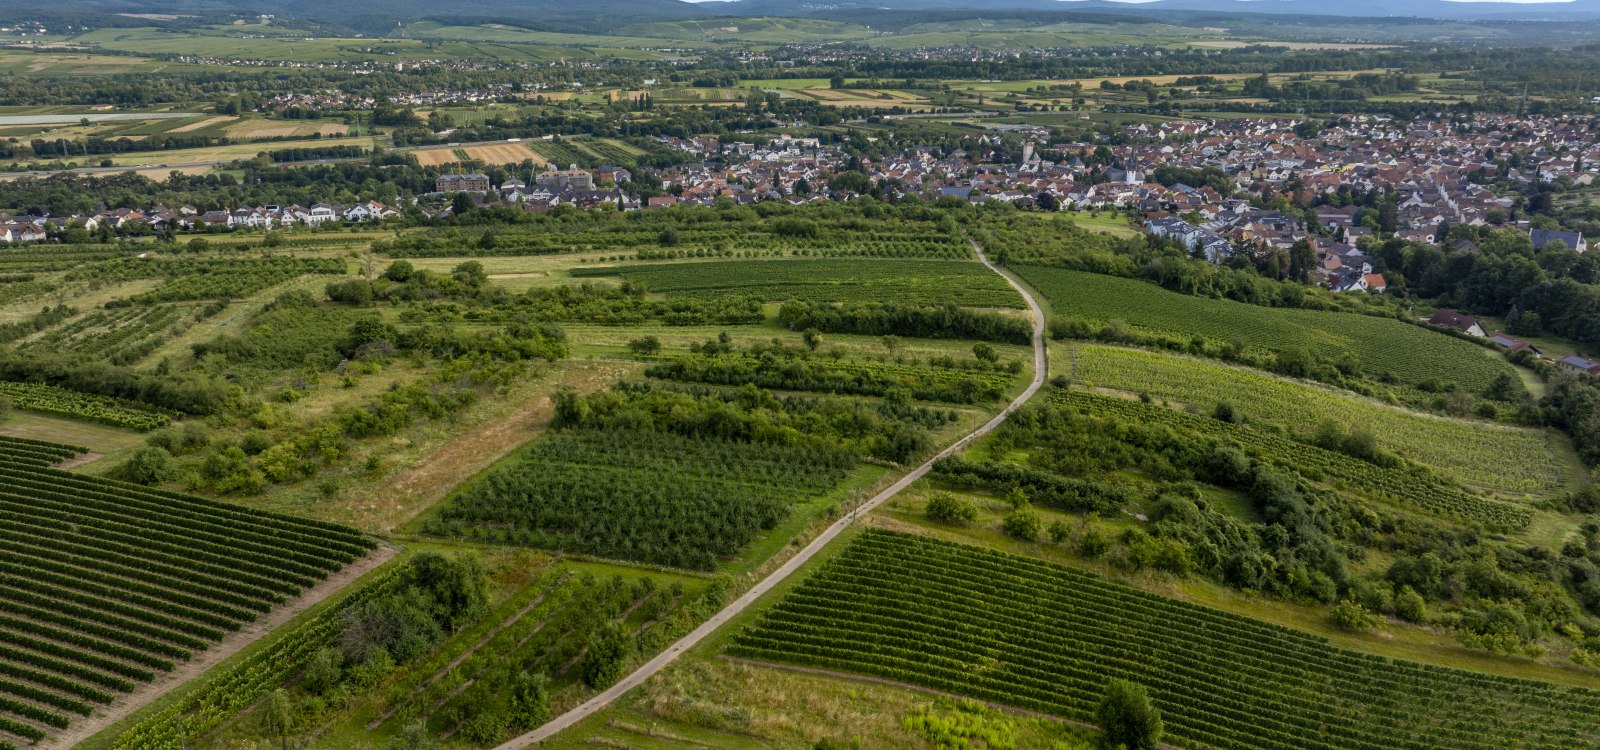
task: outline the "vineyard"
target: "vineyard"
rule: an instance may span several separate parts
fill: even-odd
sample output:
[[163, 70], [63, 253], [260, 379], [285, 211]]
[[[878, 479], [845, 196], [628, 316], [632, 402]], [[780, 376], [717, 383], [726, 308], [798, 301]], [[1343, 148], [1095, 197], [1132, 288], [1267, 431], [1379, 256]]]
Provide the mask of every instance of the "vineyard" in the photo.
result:
[[1328, 420], [1347, 428], [1372, 431], [1382, 447], [1440, 470], [1445, 475], [1469, 485], [1510, 492], [1542, 492], [1562, 485], [1562, 467], [1542, 434], [1533, 430], [1420, 414], [1326, 388], [1190, 357], [1118, 347], [1074, 344], [1078, 385], [1149, 394], [1160, 399], [1180, 402], [1208, 411], [1222, 400], [1235, 404], [1250, 419], [1276, 423], [1297, 434], [1308, 435]]
[[1016, 375], [1002, 370], [983, 372], [844, 359], [777, 358], [739, 354], [733, 355], [683, 357], [651, 367], [645, 372], [648, 377], [720, 385], [741, 385], [748, 383], [768, 389], [871, 396], [883, 396], [895, 389], [903, 389], [914, 399], [962, 404], [988, 403], [1000, 400]]
[[170, 418], [147, 407], [132, 405], [108, 397], [78, 392], [44, 384], [0, 381], [0, 396], [10, 401], [16, 408], [89, 421], [146, 432], [170, 424]]
[[1470, 494], [1440, 479], [1399, 468], [1387, 468], [1260, 429], [1178, 411], [1161, 406], [1083, 392], [1058, 390], [1050, 393], [1050, 402], [1078, 413], [1112, 418], [1127, 423], [1164, 426], [1179, 432], [1206, 436], [1240, 446], [1250, 457], [1299, 473], [1314, 481], [1336, 481], [1355, 492], [1402, 507], [1413, 507], [1494, 528], [1516, 529], [1527, 526], [1533, 515], [1527, 507]]
[[75, 448], [14, 439], [0, 440], [0, 511], [8, 520], [0, 532], [0, 734], [0, 748], [14, 748], [8, 735], [33, 744], [111, 701], [182, 662], [370, 551], [372, 542], [352, 531], [331, 525], [256, 512], [197, 498], [59, 471], [48, 465], [80, 451]]
[[855, 457], [841, 451], [623, 431], [568, 430], [546, 436], [526, 448], [513, 463], [495, 470], [458, 493], [428, 526], [428, 533], [499, 543], [526, 544], [684, 568], [708, 569], [787, 517], [796, 501], [828, 491], [854, 465]]
[[951, 304], [974, 307], [1022, 308], [1022, 301], [1003, 279], [975, 263], [921, 260], [801, 260], [773, 261], [731, 261], [575, 269], [573, 276], [586, 277], [619, 275], [653, 292], [701, 296], [745, 295], [778, 302], [793, 300], [817, 303], [874, 301], [890, 301], [906, 305], [936, 305]]
[[[522, 674], [544, 675], [557, 687], [578, 683], [586, 652], [596, 636], [613, 623], [631, 642], [660, 623], [685, 597], [680, 585], [662, 588], [649, 575], [630, 581], [617, 577], [603, 579], [565, 569], [549, 571], [541, 582], [529, 587], [484, 622], [498, 628], [490, 634], [470, 633], [481, 645], [461, 659], [455, 656], [467, 647], [459, 641], [437, 651], [433, 658], [417, 665], [383, 690], [384, 713], [371, 726], [400, 726], [420, 720], [436, 735], [493, 743], [504, 737], [502, 729], [515, 711], [508, 692]], [[512, 727], [519, 732], [531, 727]]]
[[1350, 353], [1364, 372], [1376, 377], [1389, 376], [1400, 382], [1413, 385], [1429, 380], [1452, 382], [1473, 392], [1482, 392], [1499, 373], [1511, 372], [1510, 366], [1479, 346], [1393, 319], [1350, 313], [1264, 307], [1238, 302], [1183, 295], [1143, 281], [1047, 267], [1019, 266], [1015, 271], [1047, 296], [1057, 316], [1103, 324], [1118, 320], [1136, 329], [1185, 337], [1196, 335], [1227, 343], [1237, 341], [1249, 348], [1277, 351], [1298, 347], [1332, 361]]
[[591, 226], [561, 223], [499, 227], [489, 230], [470, 228], [439, 229], [375, 243], [373, 250], [394, 257], [520, 256], [583, 252], [616, 253], [610, 259], [620, 260], [710, 257], [760, 257], [784, 255], [896, 258], [971, 259], [971, 249], [960, 237], [941, 229], [935, 221], [913, 220], [817, 219], [788, 216], [763, 217], [755, 213], [724, 217], [711, 210], [675, 210], [645, 215], [631, 214], [625, 220]]
[[1600, 692], [1387, 659], [1337, 647], [1320, 637], [1148, 593], [1035, 559], [894, 532], [869, 530], [734, 639], [728, 650], [732, 656], [870, 675], [1055, 715], [1068, 720], [1092, 722], [1107, 679], [1120, 678], [1146, 686], [1167, 725], [1166, 741], [1181, 747], [1278, 750], [1584, 748], [1600, 747], [1592, 728]]
[[45, 333], [26, 342], [21, 349], [43, 353], [68, 351], [121, 365], [132, 364], [172, 339], [180, 331], [225, 309], [225, 303], [220, 301], [200, 307], [196, 305], [157, 305], [115, 308], [91, 313], [65, 324], [51, 328]]
[[141, 304], [193, 300], [237, 299], [249, 296], [304, 275], [342, 275], [347, 271], [344, 262], [336, 259], [311, 259], [287, 257], [270, 257], [259, 259], [163, 259], [129, 258], [97, 264], [68, 274], [67, 279], [91, 279], [103, 281], [122, 281], [147, 278], [165, 279], [164, 283], [152, 290], [132, 296], [132, 301]]

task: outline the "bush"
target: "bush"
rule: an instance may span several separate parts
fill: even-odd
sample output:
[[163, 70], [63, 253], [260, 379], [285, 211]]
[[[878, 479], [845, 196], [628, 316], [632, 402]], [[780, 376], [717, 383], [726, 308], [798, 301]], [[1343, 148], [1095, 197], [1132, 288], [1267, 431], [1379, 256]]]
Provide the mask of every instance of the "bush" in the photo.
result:
[[119, 472], [120, 478], [133, 483], [149, 486], [161, 484], [175, 478], [176, 470], [172, 463], [172, 456], [165, 448], [153, 446], [147, 446], [139, 449], [124, 463]]
[[1026, 541], [1036, 541], [1039, 537], [1042, 530], [1042, 520], [1036, 512], [1027, 508], [1021, 508], [1007, 515], [1002, 522], [1002, 529], [1007, 536]]
[[1404, 620], [1415, 623], [1423, 623], [1427, 620], [1426, 603], [1422, 596], [1410, 586], [1406, 585], [1401, 587], [1395, 598], [1394, 606], [1396, 614]]
[[977, 518], [979, 510], [971, 503], [947, 493], [937, 493], [928, 500], [926, 511], [929, 518], [940, 522], [959, 525], [974, 522]]
[[1345, 600], [1335, 604], [1331, 611], [1331, 619], [1336, 626], [1344, 630], [1356, 632], [1369, 631], [1377, 628], [1381, 621], [1379, 617], [1368, 610], [1360, 604], [1351, 600]]
[[650, 356], [659, 352], [662, 346], [662, 343], [659, 337], [651, 335], [632, 339], [628, 342], [628, 348], [631, 353], [640, 356]]

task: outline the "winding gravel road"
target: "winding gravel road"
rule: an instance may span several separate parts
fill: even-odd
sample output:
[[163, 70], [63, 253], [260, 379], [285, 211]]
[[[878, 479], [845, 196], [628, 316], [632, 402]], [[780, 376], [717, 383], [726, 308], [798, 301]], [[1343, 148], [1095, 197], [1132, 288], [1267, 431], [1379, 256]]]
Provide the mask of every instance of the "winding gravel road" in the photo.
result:
[[1041, 308], [1031, 294], [1014, 279], [994, 266], [977, 243], [973, 242], [972, 247], [984, 265], [1004, 278], [1026, 300], [1033, 317], [1034, 374], [1029, 386], [1000, 413], [983, 425], [954, 443], [830, 526], [787, 562], [708, 620], [631, 673], [623, 677], [611, 687], [542, 726], [498, 746], [495, 750], [519, 750], [532, 747], [598, 712], [652, 676], [744, 611], [762, 596], [784, 581], [857, 520], [903, 490], [929, 472], [935, 461], [959, 451], [996, 428], [1013, 412], [1032, 398], [1043, 385], [1046, 375], [1044, 316]]

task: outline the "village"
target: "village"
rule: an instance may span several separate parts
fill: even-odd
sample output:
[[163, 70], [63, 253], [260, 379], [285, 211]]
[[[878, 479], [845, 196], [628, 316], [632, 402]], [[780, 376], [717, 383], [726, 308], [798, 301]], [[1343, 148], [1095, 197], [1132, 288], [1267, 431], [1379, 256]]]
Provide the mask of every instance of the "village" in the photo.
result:
[[[433, 192], [402, 197], [396, 206], [373, 200], [347, 204], [114, 208], [93, 214], [66, 216], [0, 216], [0, 242], [67, 241], [70, 229], [129, 235], [228, 230], [272, 230], [403, 218], [447, 219], [459, 204], [451, 197], [464, 193], [474, 204], [505, 203], [530, 211], [609, 204], [623, 211], [730, 202], [849, 200], [868, 193], [890, 200], [913, 195], [925, 200], [1001, 201], [1032, 210], [1088, 211], [1128, 216], [1151, 235], [1179, 243], [1192, 254], [1218, 264], [1250, 264], [1268, 254], [1311, 254], [1309, 280], [1337, 292], [1384, 292], [1388, 284], [1359, 245], [1362, 237], [1394, 237], [1421, 244], [1444, 243], [1452, 226], [1507, 226], [1526, 231], [1535, 249], [1555, 243], [1582, 254], [1589, 245], [1583, 234], [1513, 217], [1524, 199], [1514, 191], [1533, 183], [1569, 187], [1590, 185], [1600, 167], [1600, 121], [1592, 117], [1519, 117], [1481, 114], [1468, 119], [1435, 119], [1403, 124], [1383, 115], [1353, 115], [1322, 124], [1270, 117], [1129, 124], [1114, 142], [1056, 142], [1044, 127], [1002, 124], [980, 130], [970, 149], [910, 148], [877, 159], [853, 156], [848, 140], [778, 135], [766, 141], [655, 136], [656, 145], [688, 156], [688, 162], [652, 172], [659, 189], [643, 190], [632, 170], [619, 166], [507, 167], [497, 182], [482, 172], [440, 174]], [[1451, 243], [1452, 252], [1477, 252], [1470, 240]], [[1169, 178], [1193, 175], [1198, 186]]]

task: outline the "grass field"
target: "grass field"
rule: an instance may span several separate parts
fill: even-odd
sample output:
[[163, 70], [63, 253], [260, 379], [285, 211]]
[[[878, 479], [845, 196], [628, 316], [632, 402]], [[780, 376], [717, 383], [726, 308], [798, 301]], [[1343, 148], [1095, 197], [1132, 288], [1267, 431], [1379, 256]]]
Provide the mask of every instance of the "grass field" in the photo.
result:
[[1275, 423], [1299, 434], [1310, 435], [1325, 421], [1372, 432], [1384, 448], [1425, 464], [1466, 485], [1508, 492], [1547, 492], [1564, 486], [1563, 467], [1548, 445], [1551, 437], [1533, 430], [1411, 412], [1323, 386], [1288, 379], [1192, 357], [1109, 346], [1072, 344], [1070, 357], [1079, 385], [1140, 393], [1193, 406], [1204, 413], [1223, 400], [1232, 403], [1249, 418]]
[[1349, 353], [1363, 370], [1376, 376], [1389, 375], [1403, 383], [1414, 384], [1430, 379], [1456, 384], [1473, 392], [1481, 392], [1499, 373], [1514, 373], [1513, 369], [1490, 350], [1397, 320], [1356, 314], [1262, 307], [1244, 303], [1179, 294], [1144, 281], [1040, 266], [1019, 266], [1017, 272], [1047, 296], [1055, 315], [1100, 323], [1121, 321], [1137, 329], [1184, 336], [1198, 335], [1224, 342], [1238, 340], [1248, 347], [1278, 351], [1297, 346], [1332, 360]]

